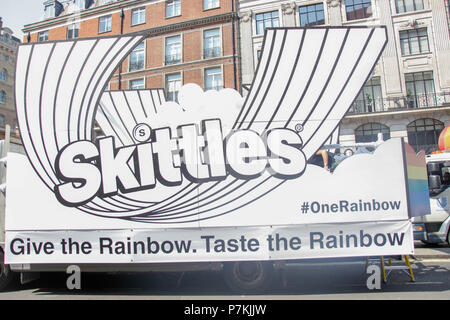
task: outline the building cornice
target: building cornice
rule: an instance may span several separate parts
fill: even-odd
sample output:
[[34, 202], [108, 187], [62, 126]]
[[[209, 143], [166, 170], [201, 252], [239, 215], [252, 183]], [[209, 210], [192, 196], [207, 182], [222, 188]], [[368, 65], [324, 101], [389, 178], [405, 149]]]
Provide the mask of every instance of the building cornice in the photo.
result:
[[177, 23], [146, 29], [144, 32], [150, 36], [155, 36], [161, 34], [199, 27], [204, 25], [221, 23], [226, 22], [230, 22], [233, 18], [238, 16], [234, 13], [230, 13], [222, 14], [203, 18], [195, 19]]
[[[205, 25], [232, 21], [233, 18], [237, 18], [237, 14], [232, 12], [195, 19], [185, 21], [146, 29], [141, 31], [137, 31], [136, 33], [144, 33], [153, 36], [170, 32], [181, 31], [181, 30], [193, 28]], [[66, 24], [74, 15], [66, 15], [66, 16], [34, 24], [25, 26], [26, 28], [22, 30], [25, 33], [41, 30], [60, 25], [62, 23]], [[115, 6], [109, 6], [101, 12], [97, 10], [86, 10], [86, 15], [83, 11], [83, 15], [79, 17], [84, 19], [89, 16], [98, 15], [101, 13], [110, 13], [113, 11], [139, 3], [139, 1], [134, 0], [125, 2], [120, 5], [116, 4]]]

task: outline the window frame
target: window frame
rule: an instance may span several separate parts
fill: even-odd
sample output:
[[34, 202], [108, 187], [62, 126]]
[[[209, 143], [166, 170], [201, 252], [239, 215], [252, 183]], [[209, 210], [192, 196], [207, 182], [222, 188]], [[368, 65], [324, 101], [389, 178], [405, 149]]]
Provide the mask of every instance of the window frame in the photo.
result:
[[[207, 59], [212, 58], [219, 57], [223, 55], [222, 50], [223, 50], [222, 37], [222, 29], [221, 27], [218, 27], [214, 28], [204, 29], [202, 33], [202, 39], [203, 55], [203, 59]], [[205, 44], [207, 43], [206, 40], [212, 38], [216, 38], [217, 37], [218, 38], [219, 46], [217, 47], [214, 46], [211, 48], [207, 48]], [[204, 35], [208, 32], [214, 31], [217, 30], [217, 35], [211, 36], [207, 38]], [[212, 49], [212, 55], [207, 54], [205, 50], [210, 50]], [[214, 39], [212, 40], [213, 44], [215, 39]], [[215, 49], [217, 48], [218, 50]]]
[[[146, 41], [144, 40], [130, 52], [129, 63], [128, 68], [129, 66], [129, 72], [134, 71], [142, 70], [145, 69], [146, 61]], [[138, 65], [136, 68], [132, 68], [132, 62], [133, 56], [136, 56], [136, 59], [138, 63]], [[141, 58], [142, 60], [142, 67], [139, 68], [140, 62], [139, 64]], [[143, 46], [142, 47], [142, 48], [139, 47]]]
[[6, 104], [6, 102], [7, 96], [5, 91], [4, 90], [0, 90], [0, 103], [2, 104]]
[[86, 6], [86, 4], [84, 0], [75, 0], [74, 3], [75, 7], [76, 7], [80, 10], [84, 10]]
[[[183, 84], [183, 76], [181, 71], [179, 72], [165, 74], [164, 79], [165, 82], [164, 85], [165, 90], [166, 94], [166, 101], [178, 102], [178, 96], [179, 90]], [[169, 77], [173, 76], [180, 76], [174, 81], [179, 81], [179, 87], [177, 91], [173, 91], [174, 95], [173, 100], [168, 98], [171, 91], [169, 89]], [[173, 82], [174, 80], [170, 81]]]
[[[438, 149], [438, 144], [439, 136], [443, 128], [445, 128], [444, 123], [439, 120], [432, 118], [421, 118], [413, 121], [409, 123], [406, 127], [408, 142], [415, 151], [418, 152], [421, 150], [425, 149], [426, 153], [428, 154]], [[422, 144], [417, 143], [418, 141], [418, 137], [420, 133], [425, 133], [424, 139], [426, 143]], [[433, 132], [432, 137], [435, 142], [433, 143], [427, 143], [428, 138], [426, 137], [431, 137], [426, 133], [431, 131]], [[434, 130], [427, 130], [427, 128], [432, 126]], [[427, 120], [432, 120], [432, 123], [427, 123]], [[423, 128], [423, 130], [418, 130], [418, 128]]]
[[[47, 30], [43, 31], [38, 32], [38, 37], [37, 35], [38, 39], [37, 37], [38, 42], [43, 42], [48, 41], [49, 35], [49, 31]], [[44, 39], [41, 38], [43, 37]]]
[[[224, 88], [224, 80], [223, 67], [221, 66], [212, 66], [210, 67], [205, 67], [203, 71], [203, 77], [204, 87], [205, 91], [212, 90], [216, 90], [218, 91]], [[216, 86], [209, 88], [207, 86], [207, 72], [211, 70], [216, 70], [214, 69], [220, 70], [221, 82], [221, 86]], [[218, 73], [217, 73], [215, 74], [220, 74]]]
[[[203, 10], [210, 10], [220, 8], [220, 0], [203, 0]], [[218, 3], [215, 5], [213, 4], [212, 6], [208, 7], [204, 4], [210, 3], [210, 2], [214, 3]]]
[[[326, 23], [325, 11], [325, 7], [323, 3], [312, 3], [314, 4], [309, 4], [298, 6], [299, 24], [300, 27], [305, 27], [321, 25], [325, 25]], [[308, 9], [307, 10], [306, 14], [308, 22], [307, 24], [303, 25], [302, 24], [302, 17], [305, 13], [301, 14], [301, 9], [306, 8], [311, 8], [312, 7], [317, 8], [317, 6], [322, 6], [322, 10], [317, 10], [311, 11], [315, 13], [315, 18], [317, 19], [317, 12], [322, 12], [323, 16], [323, 23], [309, 23], [309, 14]]]
[[[274, 10], [272, 11], [268, 11], [255, 13], [255, 34], [258, 35], [264, 35], [265, 30], [266, 28], [279, 27], [281, 26], [281, 16], [279, 12], [279, 10]], [[275, 21], [275, 19], [273, 16], [274, 12], [278, 16], [276, 17], [278, 26], [277, 24], [275, 27], [273, 21]], [[258, 22], [263, 21], [262, 30], [259, 30], [259, 26]], [[270, 20], [270, 26], [265, 26], [265, 22], [263, 22], [267, 20]], [[268, 19], [264, 18], [264, 14], [265, 15], [270, 13], [271, 17]], [[258, 19], [258, 17], [262, 17], [262, 19]]]
[[[138, 7], [140, 8], [135, 8], [131, 10], [131, 26], [135, 26], [143, 24], [147, 23], [146, 22], [146, 7]], [[135, 16], [143, 18], [143, 22], [142, 20], [141, 22], [139, 18], [137, 22], [133, 22]], [[143, 12], [143, 16], [142, 14]]]
[[[174, 35], [168, 36], [164, 38], [164, 48], [163, 46], [164, 52], [164, 65], [172, 65], [180, 63], [182, 63], [183, 59], [183, 39], [182, 34], [177, 34], [179, 35]], [[167, 40], [174, 38], [179, 38], [179, 53], [177, 53], [177, 57], [179, 54], [179, 59], [168, 60], [168, 56], [173, 56], [167, 54], [168, 45]]]
[[[79, 27], [80, 27], [79, 23], [74, 23], [67, 26], [67, 32], [66, 37], [68, 40], [75, 39], [79, 38]], [[70, 31], [74, 32], [75, 30], [76, 32], [76, 36], [69, 37]], [[71, 30], [70, 28], [72, 27], [77, 27], [73, 29]]]
[[[106, 15], [98, 18], [98, 33], [101, 34], [105, 33], [113, 31], [112, 30], [112, 15]], [[105, 30], [102, 30], [100, 29], [102, 24], [102, 19], [107, 19], [107, 22], [109, 23], [105, 23]], [[109, 30], [108, 28], [109, 26]]]
[[[423, 102], [425, 101], [425, 108], [430, 106], [429, 102], [435, 102], [434, 105], [436, 105], [436, 89], [434, 81], [434, 74], [432, 70], [428, 71], [423, 71], [407, 73], [404, 74], [405, 83], [405, 87], [407, 91], [407, 108], [420, 108], [423, 106]], [[421, 84], [425, 92], [423, 93], [420, 92], [418, 84]], [[413, 89], [412, 96], [410, 93], [410, 84], [413, 84]], [[430, 83], [432, 88], [432, 92], [428, 92], [428, 88], [430, 87]], [[406, 78], [412, 76], [414, 80], [409, 80]], [[420, 100], [421, 96], [426, 100]], [[431, 77], [427, 76], [431, 74]], [[421, 77], [422, 79], [418, 78]]]
[[[380, 105], [383, 110], [383, 90], [381, 82], [381, 76], [373, 76], [367, 81], [361, 89], [351, 107], [355, 109], [361, 102], [363, 107], [363, 112], [361, 112], [354, 110], [354, 112], [359, 114], [362, 113], [371, 113], [381, 111], [379, 107]], [[376, 89], [379, 89], [380, 96], [378, 98], [377, 93], [378, 93]], [[371, 99], [369, 100], [367, 96]], [[369, 91], [369, 93], [366, 92]]]
[[[396, 14], [401, 14], [405, 13], [414, 12], [422, 10], [425, 10], [425, 5], [424, 0], [394, 0], [394, 2], [395, 10]], [[412, 2], [414, 9], [412, 10], [407, 10], [406, 7], [405, 2], [409, 2], [408, 1]], [[422, 5], [422, 8], [416, 8], [416, 1], [420, 1]], [[403, 6], [403, 10], [405, 11], [399, 11], [399, 3], [400, 1]]]
[[[374, 13], [373, 11], [373, 7], [372, 0], [361, 0], [362, 2], [361, 4], [357, 3], [358, 4], [355, 4], [355, 0], [345, 0], [343, 1], [344, 5], [345, 15], [346, 21], [354, 21], [372, 18]], [[362, 5], [363, 13], [363, 17], [357, 17], [355, 7], [361, 5]], [[370, 8], [370, 14], [366, 13], [366, 8]], [[353, 8], [352, 12], [348, 10], [349, 6]], [[351, 13], [352, 13], [354, 17], [353, 18], [349, 18], [350, 14]], [[368, 3], [370, 3], [370, 5], [366, 7], [363, 5]], [[347, 3], [351, 1], [351, 4]]]
[[[428, 33], [428, 28], [426, 27], [421, 27], [419, 28], [409, 29], [403, 30], [399, 30], [399, 37], [400, 49], [402, 56], [405, 56], [421, 54], [426, 54], [431, 53], [429, 38]], [[411, 51], [412, 45], [411, 47], [412, 40], [416, 39], [417, 37], [417, 41], [419, 50], [418, 52], [413, 52]], [[426, 37], [426, 41], [427, 47], [424, 52], [422, 48], [422, 43], [421, 39], [425, 39]], [[407, 40], [408, 48], [408, 52], [405, 52], [402, 39], [403, 40]], [[420, 35], [418, 31], [422, 31], [424, 30], [425, 35]], [[417, 33], [415, 37], [410, 36], [413, 32]], [[408, 37], [404, 37], [405, 33]]]
[[[356, 143], [367, 143], [374, 142], [378, 140], [378, 133], [383, 133], [383, 140], [385, 141], [391, 138], [391, 133], [390, 128], [386, 125], [382, 123], [376, 122], [368, 122], [359, 126], [354, 130], [355, 140]], [[362, 137], [371, 137], [369, 138], [361, 138]], [[357, 134], [361, 132], [363, 134]]]
[[45, 5], [44, 10], [44, 20], [54, 18], [56, 15], [56, 10], [55, 5], [54, 3], [50, 3], [52, 4]]
[[[145, 89], [145, 78], [140, 78], [138, 79], [130, 79], [129, 82], [129, 90], [141, 90]], [[133, 87], [133, 82], [137, 82], [138, 81], [142, 81], [142, 87], [138, 87], [140, 88]]]
[[[182, 12], [181, 5], [181, 0], [166, 0], [165, 3], [165, 17], [167, 18], [171, 18], [181, 16]], [[169, 12], [169, 7], [172, 7], [172, 11], [170, 15], [168, 14]], [[178, 7], [179, 13], [177, 10]]]
[[0, 81], [5, 82], [7, 82], [8, 76], [8, 71], [4, 68], [0, 70]]

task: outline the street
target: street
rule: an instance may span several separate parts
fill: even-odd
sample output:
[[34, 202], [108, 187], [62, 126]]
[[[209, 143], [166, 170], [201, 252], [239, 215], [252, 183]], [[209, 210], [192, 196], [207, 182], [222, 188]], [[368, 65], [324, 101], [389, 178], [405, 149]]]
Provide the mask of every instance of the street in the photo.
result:
[[[243, 295], [232, 293], [227, 287], [219, 272], [154, 273], [144, 274], [81, 274], [81, 290], [67, 290], [66, 285], [67, 274], [61, 273], [44, 273], [39, 280], [22, 286], [18, 285], [0, 294], [0, 300], [72, 300], [76, 299], [103, 300], [232, 300], [240, 299], [249, 300], [371, 300], [409, 300], [413, 299], [428, 300], [450, 300], [450, 250], [448, 246], [424, 247], [416, 249], [416, 256], [411, 257], [415, 282], [410, 281], [409, 275], [400, 270], [394, 270], [389, 274], [386, 284], [381, 280], [381, 288], [369, 290], [366, 283], [370, 275], [365, 270], [366, 259], [362, 258], [307, 260], [296, 263], [291, 263], [286, 266], [284, 278], [278, 277], [267, 291], [254, 295]], [[404, 265], [402, 261], [394, 260], [393, 265]]]

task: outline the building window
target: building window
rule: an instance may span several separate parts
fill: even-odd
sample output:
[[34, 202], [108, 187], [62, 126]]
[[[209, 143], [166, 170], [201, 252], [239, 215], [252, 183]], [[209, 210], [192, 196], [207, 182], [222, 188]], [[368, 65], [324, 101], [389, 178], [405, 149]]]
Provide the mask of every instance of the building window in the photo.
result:
[[48, 31], [43, 31], [38, 33], [38, 42], [41, 42], [48, 41], [48, 35], [49, 35]]
[[130, 57], [129, 71], [140, 70], [144, 68], [145, 56], [145, 44], [144, 42], [140, 44], [131, 52]]
[[205, 69], [204, 79], [205, 85], [205, 90], [219, 90], [223, 88], [223, 82], [222, 69], [219, 67], [215, 67], [217, 68], [213, 68]]
[[135, 80], [131, 80], [129, 85], [131, 90], [135, 90], [144, 89], [145, 87], [145, 83], [144, 79], [137, 79]]
[[147, 9], [143, 8], [132, 9], [132, 19], [131, 23], [134, 27], [134, 25], [144, 24], [146, 19], [145, 14], [146, 16], [146, 10]]
[[6, 82], [7, 78], [7, 71], [6, 69], [2, 69], [0, 72], [0, 81]]
[[379, 123], [367, 123], [358, 127], [355, 131], [355, 143], [365, 143], [374, 142], [378, 140], [378, 134], [381, 133], [384, 141], [390, 139], [390, 129], [386, 125]]
[[418, 29], [414, 29], [410, 30], [400, 31], [400, 39], [401, 49], [402, 55], [406, 55], [422, 53], [426, 53], [430, 51], [427, 30], [427, 28], [420, 28]]
[[2, 61], [7, 62], [9, 61], [9, 56], [5, 55], [2, 55]]
[[303, 27], [318, 25], [322, 25], [325, 24], [324, 13], [324, 7], [322, 3], [318, 4], [316, 4], [304, 6], [299, 7], [300, 21], [300, 26]]
[[74, 2], [76, 7], [80, 10], [81, 10], [85, 9], [85, 5], [84, 0], [75, 0]]
[[205, 10], [209, 9], [218, 8], [220, 5], [220, 1], [218, 0], [203, 0], [203, 9]]
[[0, 115], [0, 126], [3, 127], [5, 126], [5, 119], [3, 115]]
[[48, 19], [56, 17], [55, 16], [55, 5], [53, 4], [49, 4], [51, 5], [46, 5], [44, 9], [44, 19]]
[[425, 118], [427, 119], [419, 119], [407, 125], [407, 129], [408, 143], [413, 147], [416, 152], [423, 150], [428, 154], [438, 149], [438, 142], [439, 136], [444, 127], [443, 123], [435, 119]]
[[368, 18], [373, 16], [372, 15], [372, 10], [371, 1], [369, 0], [345, 0], [346, 16], [346, 20], [348, 21]]
[[4, 104], [6, 100], [6, 93], [4, 91], [0, 91], [0, 103]]
[[172, 17], [181, 15], [181, 1], [179, 0], [167, 0], [166, 3], [166, 17]]
[[367, 82], [359, 93], [352, 107], [351, 112], [358, 113], [368, 113], [372, 112], [383, 111], [383, 100], [382, 95], [381, 82], [380, 77], [374, 77], [367, 81]]
[[405, 74], [405, 79], [407, 94], [407, 106], [410, 108], [420, 108], [432, 106], [436, 106], [437, 105], [435, 89], [434, 84], [433, 74], [432, 70], [427, 72], [421, 72], [411, 73]]
[[177, 36], [167, 37], [165, 40], [165, 63], [168, 64], [173, 64], [181, 62], [182, 50], [181, 40], [181, 36], [179, 35]]
[[215, 28], [217, 29], [213, 29], [204, 31], [203, 35], [204, 57], [205, 58], [217, 57], [221, 55], [221, 45], [220, 28]]
[[94, 0], [75, 0], [74, 2], [76, 6], [79, 10], [84, 10], [88, 8], [89, 8], [93, 1]]
[[166, 100], [169, 101], [173, 101], [178, 102], [178, 93], [181, 86], [181, 75], [182, 74], [178, 73], [176, 74], [166, 75], [166, 77], [165, 86], [167, 95]]
[[413, 11], [422, 10], [424, 9], [424, 4], [423, 0], [395, 0], [395, 4], [396, 10], [397, 13], [401, 13]]
[[100, 17], [99, 20], [99, 33], [102, 33], [111, 31], [112, 27], [112, 16], [109, 15], [109, 16]]
[[272, 27], [278, 27], [279, 25], [279, 12], [277, 11], [271, 11], [273, 12], [268, 12], [264, 13], [256, 14], [255, 19], [256, 17], [256, 34], [259, 35], [264, 33], [265, 28]]
[[78, 38], [79, 34], [79, 24], [72, 24], [68, 26], [67, 33], [67, 39], [74, 39]]

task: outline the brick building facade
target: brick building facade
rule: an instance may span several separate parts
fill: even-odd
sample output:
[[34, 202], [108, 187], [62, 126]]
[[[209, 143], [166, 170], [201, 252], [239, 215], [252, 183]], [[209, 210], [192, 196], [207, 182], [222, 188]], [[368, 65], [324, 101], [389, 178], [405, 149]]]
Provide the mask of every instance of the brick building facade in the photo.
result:
[[110, 81], [109, 89], [113, 90], [122, 89], [165, 88], [167, 100], [176, 100], [178, 90], [184, 83], [195, 83], [206, 89], [234, 88], [239, 90], [238, 45], [236, 39], [235, 0], [172, 0], [168, 1], [156, 0], [149, 1], [141, 0], [74, 0], [58, 1], [52, 0], [44, 2], [45, 19], [41, 21], [26, 25], [24, 31], [26, 42], [50, 41], [125, 34], [136, 32], [145, 32], [149, 37], [136, 48], [122, 64]]

